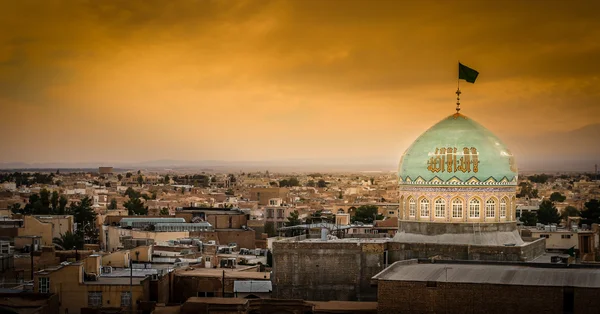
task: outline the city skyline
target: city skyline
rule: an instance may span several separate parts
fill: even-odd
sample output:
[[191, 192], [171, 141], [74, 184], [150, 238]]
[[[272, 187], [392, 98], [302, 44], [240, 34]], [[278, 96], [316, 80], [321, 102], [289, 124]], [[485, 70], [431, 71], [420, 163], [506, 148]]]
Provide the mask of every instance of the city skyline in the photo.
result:
[[462, 84], [461, 112], [486, 126], [511, 148], [520, 166], [559, 170], [592, 169], [600, 149], [595, 138], [600, 132], [599, 62], [593, 58], [600, 54], [600, 23], [595, 16], [600, 4], [590, 1], [571, 3], [552, 1], [542, 5], [535, 2], [506, 4], [502, 2], [379, 2], [375, 5], [362, 1], [331, 2], [315, 1], [230, 2], [188, 1], [173, 3], [132, 1], [113, 6], [110, 2], [84, 4], [67, 2], [1, 3], [2, 26], [0, 56], [0, 140], [3, 144], [0, 163], [55, 163], [74, 164], [100, 162], [137, 163], [158, 160], [206, 161], [321, 160], [325, 164], [334, 159], [361, 164], [378, 163], [395, 167], [404, 150], [430, 126], [454, 112], [458, 60], [481, 72], [475, 84]]

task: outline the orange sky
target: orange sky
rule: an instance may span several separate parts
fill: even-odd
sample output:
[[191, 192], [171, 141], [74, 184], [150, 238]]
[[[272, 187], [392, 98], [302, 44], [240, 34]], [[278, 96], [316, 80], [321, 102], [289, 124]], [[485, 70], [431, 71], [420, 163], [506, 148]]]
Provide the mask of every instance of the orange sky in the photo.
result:
[[[296, 158], [380, 160], [394, 164], [413, 139], [434, 123], [454, 112], [457, 69], [457, 59], [481, 72], [476, 84], [462, 84], [462, 112], [488, 127], [512, 147], [519, 161], [547, 154], [548, 134], [569, 139], [572, 129], [600, 130], [600, 1], [350, 1], [344, 0], [248, 1], [131, 1], [2, 1], [0, 9], [0, 162], [78, 162], [101, 161], [130, 162], [164, 159], [193, 160], [263, 160]], [[582, 156], [598, 152], [583, 142], [568, 150]]]

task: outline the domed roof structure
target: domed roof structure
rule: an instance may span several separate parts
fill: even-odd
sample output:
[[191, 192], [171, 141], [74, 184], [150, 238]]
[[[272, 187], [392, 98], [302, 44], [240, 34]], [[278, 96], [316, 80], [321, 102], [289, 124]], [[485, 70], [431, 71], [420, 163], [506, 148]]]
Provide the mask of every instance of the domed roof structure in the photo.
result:
[[516, 186], [518, 173], [513, 155], [500, 139], [480, 124], [461, 114], [457, 113], [449, 116], [433, 126], [424, 133], [406, 150], [401, 159], [399, 167], [399, 180], [401, 185], [456, 185], [460, 186], [503, 185]]

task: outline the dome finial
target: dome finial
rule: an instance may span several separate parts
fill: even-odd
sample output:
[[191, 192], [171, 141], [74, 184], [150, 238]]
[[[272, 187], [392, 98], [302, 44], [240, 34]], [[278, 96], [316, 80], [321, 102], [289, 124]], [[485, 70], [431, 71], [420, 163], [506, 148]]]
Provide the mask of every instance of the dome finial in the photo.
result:
[[457, 100], [456, 105], [457, 105], [456, 109], [456, 113], [458, 114], [460, 110], [460, 96], [461, 92], [459, 88], [458, 88], [456, 92], [457, 98]]

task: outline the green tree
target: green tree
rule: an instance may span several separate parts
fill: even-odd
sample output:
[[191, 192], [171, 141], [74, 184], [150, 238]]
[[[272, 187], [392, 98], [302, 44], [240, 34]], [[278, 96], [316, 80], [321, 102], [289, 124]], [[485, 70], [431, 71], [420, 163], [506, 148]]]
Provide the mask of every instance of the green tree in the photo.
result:
[[61, 195], [59, 198], [58, 209], [56, 212], [56, 214], [62, 215], [66, 213], [67, 209], [68, 200], [66, 196], [65, 195]]
[[53, 238], [53, 243], [57, 245], [64, 250], [71, 250], [72, 248], [83, 249], [84, 241], [83, 237], [81, 233], [72, 233], [68, 230], [66, 233], [62, 234], [58, 237]]
[[552, 201], [548, 200], [544, 200], [540, 205], [537, 215], [539, 223], [546, 224], [544, 225], [551, 224], [557, 224], [561, 222], [561, 217], [557, 209]]
[[157, 192], [155, 191], [154, 190], [151, 194], [151, 198], [152, 200], [156, 200], [157, 198]]
[[293, 187], [300, 186], [300, 184], [299, 180], [295, 177], [292, 177], [288, 179], [288, 181], [289, 187]]
[[92, 200], [87, 195], [79, 202], [72, 202], [69, 208], [69, 213], [73, 215], [75, 221], [80, 228], [84, 228], [87, 224], [94, 226], [95, 221], [97, 214], [92, 208]]
[[122, 205], [126, 208], [127, 208], [129, 216], [130, 215], [147, 215], [148, 213], [148, 207], [143, 205], [145, 204], [138, 198], [132, 198], [134, 199], [130, 199]]
[[107, 207], [107, 209], [112, 210], [116, 210], [118, 206], [117, 200], [114, 198], [113, 197]]
[[319, 181], [318, 179], [317, 185], [319, 188], [323, 188], [327, 187], [327, 183], [324, 179], [320, 179]]
[[551, 177], [551, 176], [544, 174], [539, 174], [541, 175], [537, 175], [529, 176], [528, 178], [531, 182], [538, 183], [546, 183]]
[[59, 199], [59, 194], [57, 191], [53, 191], [51, 196], [50, 203], [52, 208], [52, 212], [55, 213], [58, 211]]
[[181, 194], [185, 194], [185, 187], [181, 187]]
[[140, 186], [142, 186], [142, 185], [144, 181], [144, 179], [142, 175], [140, 175], [137, 177], [137, 181]]
[[121, 181], [123, 178], [122, 174], [118, 174], [117, 177], [118, 181]]
[[520, 218], [520, 221], [526, 226], [534, 226], [537, 224], [538, 220], [538, 218], [536, 214], [532, 212], [528, 211], [524, 211], [526, 212], [523, 212]]
[[582, 223], [589, 224], [596, 223], [600, 223], [600, 203], [596, 198], [584, 203], [584, 210], [581, 211]]
[[525, 197], [532, 198], [537, 198], [538, 196], [538, 191], [537, 189], [533, 189], [533, 186], [528, 182], [522, 182], [519, 184], [520, 190], [520, 191], [517, 195], [517, 197], [521, 198]]
[[308, 187], [315, 187], [316, 185], [315, 181], [311, 179], [310, 181], [309, 179], [306, 185]]
[[273, 222], [265, 222], [264, 231], [264, 233], [267, 233], [269, 237], [273, 237], [273, 236], [277, 235], [277, 233], [275, 229], [275, 226]]
[[564, 202], [566, 200], [566, 196], [563, 195], [559, 192], [553, 192], [550, 197], [550, 200], [553, 202]]
[[568, 219], [568, 217], [578, 217], [580, 216], [580, 212], [576, 207], [572, 206], [568, 206], [562, 211], [561, 215], [562, 219], [566, 222]]
[[137, 198], [141, 197], [141, 194], [133, 189], [132, 187], [128, 187], [125, 192], [124, 194], [130, 198], [130, 199]]
[[130, 178], [132, 175], [132, 173], [131, 172], [127, 172], [126, 174], [126, 178]]
[[169, 216], [170, 214], [168, 208], [165, 207], [161, 209], [159, 213], [160, 216]]
[[352, 218], [352, 222], [361, 222], [369, 224], [374, 222], [374, 219], [383, 219], [383, 216], [377, 214], [378, 212], [378, 207], [374, 205], [364, 205], [360, 206], [356, 209], [354, 217]]
[[166, 176], [165, 174], [164, 180], [165, 184], [169, 184], [170, 182], [170, 178], [168, 174]]
[[10, 209], [12, 213], [16, 214], [21, 212], [21, 204], [19, 203], [15, 203], [11, 205], [10, 204], [9, 209]]
[[41, 200], [39, 195], [36, 193], [32, 193], [29, 197], [28, 203], [27, 203], [22, 211], [23, 214], [35, 214], [33, 215], [40, 214], [46, 214], [48, 213], [44, 213], [42, 200]]
[[50, 198], [51, 194], [47, 189], [43, 188], [41, 190], [39, 194], [40, 196], [40, 200], [42, 205], [40, 214], [49, 214], [51, 213], [50, 208], [51, 203]]
[[287, 227], [299, 225], [301, 224], [301, 220], [299, 218], [299, 212], [296, 210], [290, 213], [291, 214], [287, 217], [287, 221], [285, 222], [285, 226]]

